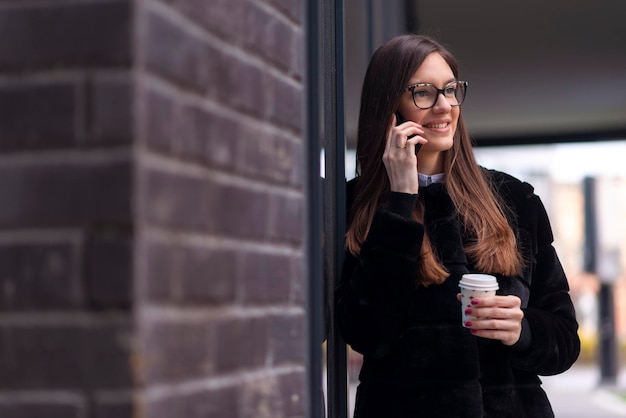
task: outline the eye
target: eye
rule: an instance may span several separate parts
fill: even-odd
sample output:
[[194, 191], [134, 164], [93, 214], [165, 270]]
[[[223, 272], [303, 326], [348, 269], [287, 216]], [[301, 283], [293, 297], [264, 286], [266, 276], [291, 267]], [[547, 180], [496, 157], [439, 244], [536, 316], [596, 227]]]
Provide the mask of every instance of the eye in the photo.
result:
[[444, 89], [444, 94], [447, 96], [453, 96], [455, 95], [458, 88], [458, 86], [456, 83], [448, 85]]
[[416, 86], [413, 91], [414, 97], [417, 98], [425, 98], [429, 97], [433, 95], [432, 87], [428, 86], [424, 85], [426, 86]]

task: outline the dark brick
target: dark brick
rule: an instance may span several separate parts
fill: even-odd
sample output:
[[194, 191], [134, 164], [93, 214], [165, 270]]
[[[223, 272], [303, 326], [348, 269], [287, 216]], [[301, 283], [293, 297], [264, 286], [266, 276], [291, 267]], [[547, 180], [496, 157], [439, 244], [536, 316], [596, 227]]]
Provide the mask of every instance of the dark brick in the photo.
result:
[[289, 128], [297, 132], [301, 132], [303, 125], [303, 114], [302, 116], [304, 95], [303, 96], [302, 86], [289, 83], [282, 79], [274, 77], [268, 80], [268, 94], [270, 94], [268, 101], [269, 105], [266, 107], [265, 114], [274, 122], [278, 124]]
[[57, 82], [48, 84], [41, 84], [29, 83], [14, 85], [7, 85], [0, 87], [0, 143], [0, 151], [10, 151], [63, 148], [74, 146], [77, 140], [76, 125], [79, 112], [77, 106], [76, 98], [78, 93], [78, 87], [73, 82]]
[[238, 137], [237, 143], [238, 147], [236, 165], [237, 172], [248, 175], [257, 179], [262, 178], [278, 184], [293, 185], [296, 178], [294, 172], [302, 167], [295, 162], [300, 158], [296, 155], [302, 150], [301, 146], [290, 138], [277, 134], [260, 131], [256, 126], [246, 125], [241, 127], [241, 132]]
[[220, 202], [220, 206], [215, 217], [215, 222], [214, 227], [219, 231], [232, 236], [245, 237], [264, 238], [268, 233], [268, 225], [267, 214], [269, 210], [269, 198], [267, 193], [262, 191], [258, 191], [232, 185], [220, 185], [218, 192], [214, 197], [214, 203]]
[[146, 184], [143, 188], [142, 206], [149, 220], [160, 225], [177, 228], [219, 232], [233, 236], [263, 238], [269, 234], [267, 220], [263, 217], [269, 210], [269, 201], [267, 193], [230, 184], [223, 184], [210, 179], [153, 171], [146, 172]]
[[160, 322], [154, 321], [143, 325], [145, 329], [143, 339], [144, 350], [142, 355], [145, 380], [149, 384], [181, 381], [191, 379], [204, 378], [211, 375], [215, 372], [216, 366], [214, 359], [215, 345], [216, 340], [214, 336], [213, 325], [203, 320], [194, 321], [181, 319], [176, 321]]
[[275, 19], [267, 11], [256, 4], [250, 3], [244, 12], [245, 14], [244, 21], [247, 29], [244, 34], [244, 44], [248, 49], [253, 50], [255, 54], [264, 54], [263, 47], [264, 37], [268, 36], [268, 28], [270, 20]]
[[[0, 122], [0, 150], [16, 153], [0, 160], [0, 230], [45, 230], [50, 238], [56, 229], [77, 231], [78, 243], [61, 236], [22, 250], [28, 257], [0, 249], [0, 304], [12, 297], [12, 310], [29, 309], [29, 314], [8, 312], [0, 325], [0, 417], [15, 412], [16, 401], [1, 392], [39, 393], [41, 403], [21, 402], [18, 418], [48, 417], [95, 418], [253, 417], [292, 418], [304, 416], [304, 314], [293, 305], [303, 305], [304, 261], [301, 253], [304, 200], [303, 196], [302, 87], [304, 64], [303, 3], [284, 0], [160, 0], [143, 9], [130, 0], [0, 2], [0, 74], [4, 74], [0, 94], [0, 113], [11, 116]], [[27, 277], [36, 266], [38, 277], [24, 290], [5, 277]], [[53, 251], [73, 268], [53, 270]], [[120, 162], [119, 151], [105, 151], [105, 146], [128, 150], [128, 159]], [[48, 410], [33, 409], [49, 402]]]
[[225, 61], [229, 67], [226, 78], [217, 85], [217, 97], [239, 110], [260, 117], [266, 115], [266, 110], [271, 104], [271, 93], [267, 87], [269, 82], [269, 77], [263, 69], [251, 63], [239, 59], [224, 57]]
[[226, 171], [233, 171], [237, 154], [238, 141], [241, 136], [238, 121], [205, 110], [195, 106], [186, 106], [181, 108], [180, 123], [178, 129], [180, 141], [176, 141], [174, 148], [174, 153], [183, 157], [188, 160], [201, 162]]
[[242, 385], [240, 400], [240, 411], [239, 418], [287, 418], [281, 404], [282, 400], [277, 376], [270, 375], [244, 381]]
[[306, 50], [304, 33], [301, 28], [295, 32], [295, 52], [293, 56], [294, 61], [290, 64], [291, 73], [295, 80], [299, 81], [304, 80], [306, 66], [305, 62]]
[[294, 61], [294, 55], [296, 52], [296, 40], [298, 39], [295, 31], [291, 26], [279, 19], [274, 19], [269, 29], [270, 35], [267, 37], [268, 41], [266, 56], [280, 68], [285, 71], [289, 71], [290, 67]]
[[175, 263], [173, 259], [174, 249], [173, 244], [163, 243], [155, 243], [144, 240], [142, 243], [141, 258], [145, 260], [146, 272], [140, 279], [136, 280], [136, 294], [143, 300], [147, 300], [153, 302], [163, 302], [172, 301], [174, 297], [172, 276], [173, 276], [172, 270]]
[[240, 411], [238, 417], [243, 418], [301, 418], [305, 416], [305, 381], [304, 370], [291, 372], [286, 374], [270, 375], [243, 381], [240, 398]]
[[[193, 105], [182, 105], [168, 94], [146, 89], [142, 93], [145, 105], [146, 132], [145, 137], [148, 146], [157, 152], [180, 157], [187, 160], [204, 163], [214, 167], [229, 171], [233, 171], [237, 155], [238, 144], [242, 138], [239, 122]], [[254, 138], [246, 138], [246, 143], [254, 144]]]
[[304, 182], [306, 177], [305, 168], [306, 164], [304, 163], [305, 155], [304, 145], [302, 141], [297, 142], [297, 144], [294, 144], [294, 166], [291, 172], [291, 183], [296, 189], [301, 190], [304, 194]]
[[292, 283], [290, 299], [291, 303], [297, 306], [304, 306], [305, 302], [305, 296], [306, 288], [305, 290], [306, 278], [305, 276], [306, 266], [305, 258], [297, 256], [292, 259]]
[[215, 57], [219, 55], [216, 51], [208, 46], [199, 38], [188, 31], [154, 12], [149, 12], [145, 24], [145, 31], [141, 37], [141, 47], [145, 52], [145, 56], [147, 68], [173, 81], [177, 84], [199, 91], [206, 91], [211, 83], [216, 81], [214, 67]]
[[222, 320], [217, 323], [216, 334], [216, 340], [218, 344], [216, 352], [217, 371], [221, 372], [231, 372], [253, 368], [259, 368], [265, 364], [268, 351], [268, 324], [266, 318], [258, 317], [260, 318], [235, 318]]
[[291, 25], [280, 19], [266, 9], [254, 3], [250, 3], [246, 9], [245, 24], [246, 29], [245, 34], [245, 46], [252, 52], [260, 55], [282, 70], [287, 70], [293, 61], [294, 47], [294, 31]]
[[[178, 108], [178, 112], [174, 117], [177, 133], [172, 145], [173, 155], [188, 161], [198, 163], [203, 163], [207, 158], [207, 154], [214, 152], [207, 145], [208, 136], [211, 130], [206, 112], [192, 105], [183, 105]], [[229, 142], [226, 138], [222, 138], [222, 142]]]
[[272, 209], [270, 214], [271, 220], [271, 237], [280, 241], [286, 241], [296, 243], [303, 243], [303, 237], [304, 218], [303, 209], [303, 197], [299, 196], [284, 195], [276, 193], [271, 196], [271, 201]]
[[0, 190], [5, 202], [0, 207], [0, 227], [22, 227], [77, 226], [106, 220], [127, 222], [131, 215], [131, 164], [127, 161], [97, 161], [93, 162], [42, 163], [35, 165], [0, 166]]
[[237, 387], [231, 386], [219, 388], [198, 390], [192, 393], [176, 394], [150, 401], [146, 404], [145, 418], [172, 418], [176, 417], [195, 418], [223, 417], [225, 418], [238, 417], [238, 391]]
[[228, 249], [186, 248], [180, 248], [181, 256], [180, 277], [176, 278], [179, 282], [181, 298], [183, 303], [207, 303], [213, 306], [233, 302], [235, 295], [235, 282], [240, 258], [239, 251]]
[[211, 181], [202, 178], [150, 170], [144, 174], [145, 182], [141, 188], [140, 206], [147, 220], [159, 225], [185, 229], [204, 230], [215, 222], [214, 218], [219, 214], [219, 187]]
[[[193, 116], [197, 134], [197, 138], [201, 138], [205, 144], [205, 148], [206, 162], [211, 166], [222, 169], [226, 171], [236, 171], [242, 173], [237, 166], [239, 158], [239, 151], [241, 147], [242, 135], [241, 122], [218, 115], [197, 110]], [[247, 137], [243, 144], [249, 144], [254, 140]], [[200, 135], [204, 131], [204, 136]], [[204, 128], [208, 125], [208, 129]]]
[[17, 7], [4, 7], [0, 13], [0, 71], [32, 70], [39, 69], [85, 67], [128, 66], [131, 61], [131, 31], [130, 27], [131, 1], [117, 1], [57, 4], [48, 3], [46, 7], [42, 7], [42, 3], [34, 3]]
[[304, 13], [303, 9], [306, 2], [289, 0], [268, 0], [268, 4], [269, 3], [275, 6], [277, 10], [279, 10], [292, 20], [295, 24], [301, 24], [303, 20]]
[[80, 418], [84, 417], [85, 409], [83, 405], [52, 400], [45, 401], [39, 400], [6, 400], [0, 399], [0, 417], [5, 418]]
[[147, 275], [145, 294], [153, 301], [171, 301], [188, 304], [208, 303], [212, 305], [226, 304], [234, 301], [236, 277], [240, 258], [238, 251], [215, 248], [208, 248], [181, 244], [149, 243], [147, 250]]
[[286, 303], [289, 301], [291, 286], [291, 261], [289, 255], [257, 253], [245, 253], [242, 257], [241, 265], [242, 271], [242, 287], [240, 291], [240, 297], [243, 302], [247, 304], [275, 304]]
[[79, 249], [73, 242], [56, 242], [54, 243], [24, 243], [0, 244], [0, 311], [31, 309], [71, 309], [81, 307], [83, 290], [80, 282], [78, 253]]
[[74, 325], [42, 326], [33, 324], [16, 326], [3, 325], [0, 330], [0, 388], [7, 389], [87, 389], [91, 388], [102, 389], [129, 387], [131, 380], [129, 359], [130, 331], [128, 321], [117, 321], [110, 323], [97, 323], [87, 320], [80, 324]]
[[102, 227], [90, 230], [86, 239], [85, 253], [86, 267], [85, 276], [87, 298], [91, 307], [100, 308], [129, 308], [131, 303], [132, 281], [132, 232], [125, 228], [113, 226]]
[[133, 418], [137, 416], [135, 409], [132, 394], [131, 392], [126, 395], [118, 395], [106, 396], [97, 394], [93, 400], [91, 406], [92, 414], [90, 415], [94, 418]]
[[288, 418], [304, 417], [306, 413], [305, 405], [306, 407], [306, 389], [305, 370], [297, 371], [279, 376], [279, 389], [281, 409], [285, 412], [285, 416]]
[[230, 41], [235, 44], [239, 43], [238, 39], [247, 29], [242, 18], [246, 2], [227, 0], [212, 0], [210, 3], [205, 0], [163, 0], [169, 5], [183, 14], [188, 18], [194, 21], [219, 37]]
[[[235, 144], [237, 125], [232, 121], [228, 121], [194, 105], [183, 105], [168, 94], [151, 90], [146, 90], [143, 95], [145, 99], [146, 141], [149, 146], [156, 151], [186, 160], [203, 163], [215, 164], [226, 167], [231, 166], [234, 152]], [[228, 123], [230, 128], [223, 132], [217, 130]], [[224, 135], [217, 136], [218, 132]]]
[[165, 302], [173, 300], [173, 296], [172, 285], [173, 285], [172, 274], [173, 264], [172, 255], [174, 251], [173, 245], [166, 243], [155, 243], [144, 240], [142, 243], [142, 249], [139, 253], [145, 261], [146, 270], [145, 274], [138, 278], [136, 288], [136, 294], [143, 300], [154, 302]]
[[[265, 105], [264, 98], [262, 101], [258, 98], [267, 96], [263, 89], [258, 90], [258, 86], [263, 84], [263, 80], [258, 78], [255, 86], [250, 86], [251, 82], [244, 86], [238, 74], [240, 73], [236, 69], [240, 64], [241, 59], [229, 54], [228, 50], [211, 49], [210, 54], [211, 60], [210, 65], [212, 70], [210, 83], [206, 91], [206, 96], [220, 102], [225, 105], [232, 105], [239, 95], [255, 103], [260, 102]], [[261, 76], [258, 72], [252, 75], [253, 69], [245, 75], [252, 76]], [[248, 87], [253, 87], [253, 90], [247, 90]]]
[[144, 92], [146, 113], [146, 140], [152, 149], [173, 156], [178, 156], [188, 161], [203, 162], [226, 171], [232, 171], [258, 179], [266, 179], [278, 184], [289, 184], [300, 187], [302, 183], [302, 144], [289, 136], [259, 129], [258, 124], [244, 124], [240, 121], [211, 112], [193, 105], [181, 105], [164, 93], [149, 90]]
[[131, 143], [133, 138], [133, 104], [132, 85], [128, 76], [109, 77], [97, 77], [92, 81], [90, 93], [87, 98], [90, 109], [88, 118], [87, 139], [88, 145], [118, 145]]
[[174, 99], [163, 93], [146, 88], [142, 88], [140, 96], [145, 112], [142, 116], [144, 121], [145, 131], [145, 141], [148, 146], [159, 151], [170, 152], [175, 143], [177, 122], [176, 117], [178, 113], [177, 106]]
[[305, 317], [303, 313], [302, 314], [290, 315], [281, 314], [275, 315], [270, 319], [272, 359], [275, 365], [286, 363], [304, 364], [305, 360], [306, 339], [305, 328]]

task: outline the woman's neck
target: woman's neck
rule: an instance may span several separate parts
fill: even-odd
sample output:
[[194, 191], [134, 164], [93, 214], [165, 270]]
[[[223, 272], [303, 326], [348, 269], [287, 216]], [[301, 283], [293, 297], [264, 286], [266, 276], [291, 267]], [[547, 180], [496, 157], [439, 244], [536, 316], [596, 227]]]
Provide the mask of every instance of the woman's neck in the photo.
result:
[[418, 172], [427, 175], [431, 175], [443, 173], [443, 152], [420, 153], [418, 155]]

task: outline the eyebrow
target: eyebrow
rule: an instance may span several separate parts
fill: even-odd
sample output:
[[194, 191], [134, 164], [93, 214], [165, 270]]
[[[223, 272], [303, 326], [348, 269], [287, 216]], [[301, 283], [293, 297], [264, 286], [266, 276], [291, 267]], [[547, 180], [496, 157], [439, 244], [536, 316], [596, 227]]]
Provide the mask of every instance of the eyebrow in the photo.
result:
[[[410, 83], [409, 86], [413, 86], [422, 84], [426, 84], [435, 86], [435, 84], [427, 82], [417, 81], [418, 82]], [[458, 80], [456, 78], [452, 78], [450, 79], [444, 83], [444, 87], [445, 86]]]

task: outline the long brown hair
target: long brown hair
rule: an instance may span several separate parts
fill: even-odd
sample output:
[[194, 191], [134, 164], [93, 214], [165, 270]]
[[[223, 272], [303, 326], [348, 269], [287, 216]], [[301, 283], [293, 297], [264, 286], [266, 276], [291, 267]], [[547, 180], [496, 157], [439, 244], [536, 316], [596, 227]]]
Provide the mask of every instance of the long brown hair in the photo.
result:
[[[414, 35], [404, 35], [395, 38], [378, 48], [371, 58], [363, 84], [358, 127], [357, 153], [357, 174], [360, 178], [355, 187], [353, 203], [349, 214], [346, 244], [349, 251], [354, 255], [358, 254], [370, 228], [376, 209], [387, 202], [390, 191], [389, 179], [382, 160], [387, 133], [401, 98], [410, 79], [428, 55], [435, 52], [441, 55], [450, 67], [455, 77], [459, 79], [459, 69], [455, 58], [447, 49], [429, 37]], [[461, 111], [451, 149], [444, 152], [445, 187], [457, 210], [459, 218], [467, 233], [473, 240], [464, 250], [478, 269], [485, 272], [513, 275], [520, 272], [523, 261], [517, 246], [515, 234], [506, 219], [503, 204], [494, 193], [474, 157], [471, 140], [465, 126]], [[449, 275], [434, 253], [427, 236], [425, 236], [417, 282], [424, 285], [443, 282]], [[412, 218], [419, 221], [423, 219], [423, 206], [417, 205]]]

